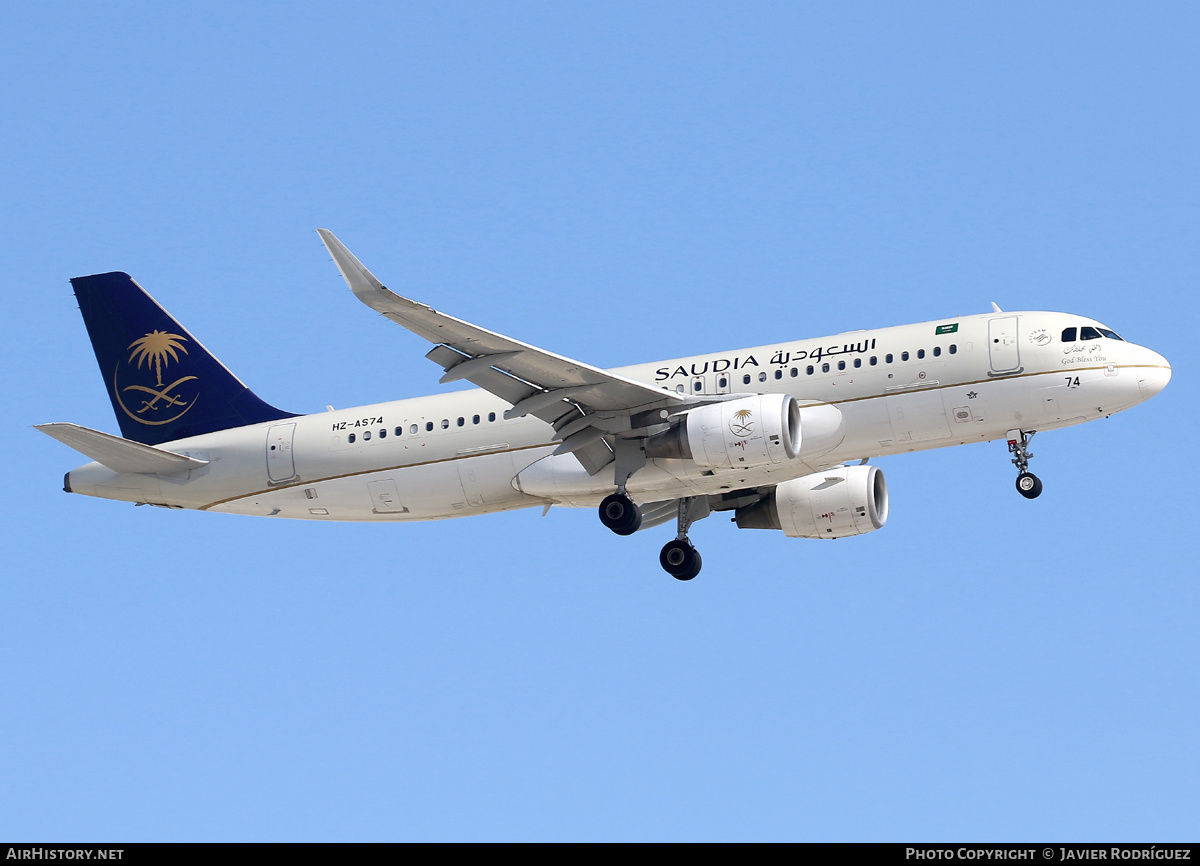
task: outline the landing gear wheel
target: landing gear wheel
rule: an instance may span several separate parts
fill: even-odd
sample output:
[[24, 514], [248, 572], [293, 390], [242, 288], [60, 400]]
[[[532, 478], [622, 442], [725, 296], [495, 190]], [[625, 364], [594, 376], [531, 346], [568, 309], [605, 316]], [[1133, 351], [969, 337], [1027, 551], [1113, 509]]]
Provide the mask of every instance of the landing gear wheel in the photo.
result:
[[1021, 495], [1028, 499], [1033, 499], [1038, 497], [1042, 491], [1043, 487], [1042, 483], [1038, 477], [1031, 473], [1027, 472], [1023, 472], [1018, 477], [1016, 481], [1016, 488]]
[[641, 513], [637, 506], [626, 495], [615, 493], [605, 498], [599, 508], [599, 516], [602, 524], [618, 535], [626, 536], [634, 534], [640, 527], [642, 522]]
[[1028, 465], [1033, 455], [1027, 448], [1036, 431], [1025, 431], [1017, 429], [1007, 431], [1008, 449], [1014, 456], [1011, 462], [1015, 465], [1019, 473], [1016, 482], [1016, 488], [1021, 495], [1028, 499], [1033, 499], [1039, 496], [1042, 491], [1042, 482], [1034, 475], [1028, 471]]
[[702, 565], [702, 559], [698, 551], [686, 540], [675, 539], [667, 543], [662, 549], [660, 556], [660, 563], [665, 571], [677, 579], [684, 581], [693, 579], [700, 572]]

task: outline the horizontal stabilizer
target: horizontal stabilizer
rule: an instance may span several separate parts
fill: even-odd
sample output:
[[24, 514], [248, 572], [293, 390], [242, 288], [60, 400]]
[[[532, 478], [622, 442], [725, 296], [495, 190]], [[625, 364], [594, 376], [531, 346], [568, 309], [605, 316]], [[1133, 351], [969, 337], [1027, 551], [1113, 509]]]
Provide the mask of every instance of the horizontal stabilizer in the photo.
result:
[[50, 423], [34, 426], [38, 430], [117, 472], [126, 473], [173, 474], [204, 466], [208, 462], [146, 445], [71, 423]]

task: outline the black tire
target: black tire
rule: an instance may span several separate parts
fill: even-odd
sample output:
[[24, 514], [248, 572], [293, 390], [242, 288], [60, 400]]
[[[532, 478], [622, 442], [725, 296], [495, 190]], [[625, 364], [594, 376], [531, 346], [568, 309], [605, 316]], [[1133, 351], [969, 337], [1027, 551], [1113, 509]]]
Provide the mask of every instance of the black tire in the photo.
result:
[[620, 494], [612, 494], [604, 499], [599, 508], [599, 516], [602, 524], [618, 535], [626, 536], [631, 535], [641, 527], [642, 517], [639, 509], [628, 497]]
[[664, 545], [660, 554], [660, 564], [667, 573], [679, 580], [685, 581], [690, 580], [698, 575], [702, 566], [702, 559], [699, 553], [689, 542], [676, 539]]
[[1028, 499], [1032, 499], [1036, 498], [1041, 494], [1043, 487], [1042, 483], [1039, 478], [1031, 473], [1025, 472], [1019, 475], [1016, 481], [1016, 487], [1019, 493], [1024, 497]]

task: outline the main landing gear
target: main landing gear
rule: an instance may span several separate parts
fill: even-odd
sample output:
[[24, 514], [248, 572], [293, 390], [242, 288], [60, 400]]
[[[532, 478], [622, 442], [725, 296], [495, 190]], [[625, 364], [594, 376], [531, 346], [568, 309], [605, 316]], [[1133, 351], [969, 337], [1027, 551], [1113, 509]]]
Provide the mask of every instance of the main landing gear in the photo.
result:
[[1017, 467], [1019, 473], [1016, 482], [1016, 488], [1021, 495], [1028, 499], [1033, 499], [1039, 496], [1043, 488], [1041, 480], [1035, 475], [1028, 471], [1028, 462], [1035, 456], [1028, 450], [1028, 446], [1036, 431], [1009, 430], [1007, 435], [1008, 443], [1008, 449], [1014, 456], [1011, 462]]
[[[709, 508], [707, 497], [685, 497], [678, 500], [677, 525], [677, 538], [665, 544], [660, 553], [660, 564], [667, 573], [679, 580], [691, 580], [701, 571], [702, 558], [687, 536], [692, 523], [708, 515]], [[607, 496], [598, 508], [601, 523], [616, 534], [624, 536], [633, 535], [642, 525], [642, 513], [636, 504], [631, 500], [622, 488], [615, 493]], [[662, 519], [651, 513], [653, 526]]]
[[683, 497], [678, 502], [677, 538], [665, 544], [660, 553], [660, 564], [667, 573], [679, 580], [688, 581], [698, 575], [702, 567], [702, 557], [692, 544], [688, 536], [690, 525], [696, 520], [708, 515], [709, 505], [706, 497]]
[[694, 548], [689, 539], [674, 539], [663, 546], [660, 554], [660, 563], [664, 570], [677, 579], [683, 581], [691, 580], [699, 573], [702, 567], [702, 558], [699, 552]]
[[623, 489], [618, 489], [618, 492], [607, 496], [602, 502], [599, 508], [599, 516], [603, 525], [618, 535], [625, 536], [633, 535], [642, 525], [642, 515], [636, 504], [628, 497]]

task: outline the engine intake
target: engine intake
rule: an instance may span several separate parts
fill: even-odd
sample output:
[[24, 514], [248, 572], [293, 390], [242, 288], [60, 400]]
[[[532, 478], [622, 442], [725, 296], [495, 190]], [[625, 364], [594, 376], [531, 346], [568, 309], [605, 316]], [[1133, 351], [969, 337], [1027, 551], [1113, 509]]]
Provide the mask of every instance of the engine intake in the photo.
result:
[[883, 473], [875, 466], [840, 467], [780, 483], [764, 501], [736, 510], [734, 520], [739, 528], [768, 529], [782, 530], [788, 537], [817, 538], [839, 538], [863, 534], [884, 527], [888, 513], [888, 495]]

